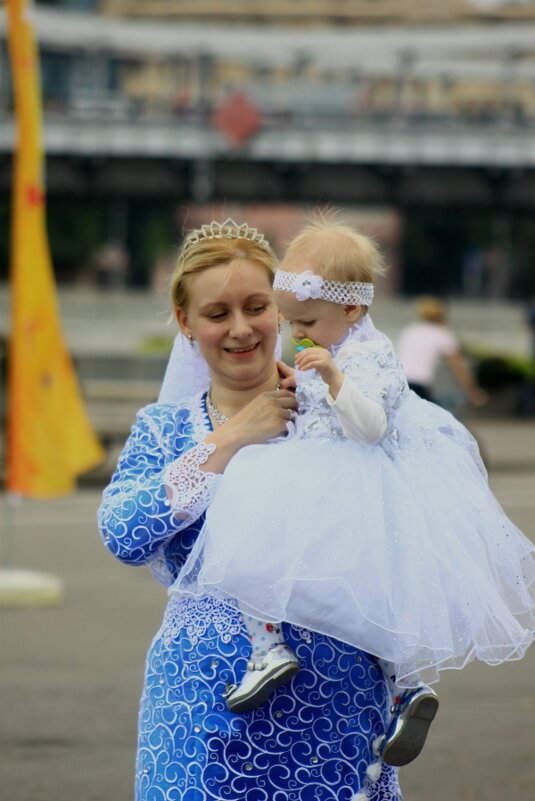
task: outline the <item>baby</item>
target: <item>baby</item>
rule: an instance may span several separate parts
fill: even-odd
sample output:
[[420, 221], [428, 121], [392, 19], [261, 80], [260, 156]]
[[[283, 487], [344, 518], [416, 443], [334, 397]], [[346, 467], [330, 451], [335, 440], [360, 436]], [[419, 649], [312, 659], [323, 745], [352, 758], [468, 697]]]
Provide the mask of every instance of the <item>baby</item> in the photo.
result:
[[196, 547], [177, 580], [175, 591], [222, 594], [240, 606], [251, 639], [253, 655], [241, 683], [229, 687], [226, 700], [229, 710], [243, 713], [266, 701], [272, 692], [298, 672], [298, 661], [283, 639], [280, 621], [325, 634], [375, 655], [385, 674], [394, 700], [392, 721], [377, 749], [384, 762], [405, 765], [420, 753], [438, 705], [437, 694], [423, 682], [436, 682], [441, 669], [462, 667], [474, 658], [494, 664], [521, 656], [533, 638], [534, 619], [532, 591], [533, 565], [528, 563], [528, 540], [506, 517], [489, 490], [476, 443], [466, 429], [447, 412], [412, 393], [390, 341], [374, 327], [368, 312], [373, 299], [375, 277], [382, 271], [382, 259], [374, 241], [345, 226], [323, 221], [309, 226], [291, 243], [274, 283], [277, 303], [296, 341], [304, 344], [295, 357], [298, 411], [287, 436], [269, 444], [244, 447], [228, 464]]

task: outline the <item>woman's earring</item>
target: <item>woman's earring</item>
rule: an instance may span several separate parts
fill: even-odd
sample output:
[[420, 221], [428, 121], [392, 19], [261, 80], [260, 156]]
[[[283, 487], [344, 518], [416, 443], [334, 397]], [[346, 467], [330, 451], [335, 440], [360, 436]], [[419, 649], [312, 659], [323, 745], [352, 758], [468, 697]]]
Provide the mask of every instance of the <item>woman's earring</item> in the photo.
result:
[[188, 336], [188, 340], [191, 347], [193, 348], [194, 346], [194, 340], [192, 335], [191, 332]]
[[278, 323], [278, 333], [281, 334], [282, 332], [282, 322], [279, 318]]

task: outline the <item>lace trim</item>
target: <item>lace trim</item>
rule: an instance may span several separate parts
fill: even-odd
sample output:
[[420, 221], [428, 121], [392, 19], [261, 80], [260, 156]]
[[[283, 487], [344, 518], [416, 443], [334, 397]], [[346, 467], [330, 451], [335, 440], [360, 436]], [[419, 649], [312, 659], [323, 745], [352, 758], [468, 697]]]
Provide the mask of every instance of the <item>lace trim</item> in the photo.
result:
[[164, 642], [167, 646], [181, 634], [185, 632], [192, 645], [196, 645], [206, 634], [211, 625], [224, 643], [228, 643], [236, 636], [244, 632], [245, 628], [242, 616], [238, 609], [230, 603], [216, 597], [206, 596], [200, 599], [175, 595], [171, 590], [171, 598], [166, 611], [160, 632]]
[[[234, 601], [213, 595], [208, 595], [201, 597], [186, 596], [176, 591], [172, 587], [168, 590], [170, 598], [159, 633], [167, 646], [182, 633], [186, 634], [192, 645], [196, 645], [206, 634], [212, 625], [223, 642], [228, 643], [236, 636], [243, 634], [248, 636], [242, 613]], [[302, 627], [291, 625], [292, 634], [310, 645], [313, 639], [312, 632]]]
[[196, 398], [196, 402], [192, 404], [190, 415], [190, 423], [192, 427], [192, 436], [198, 443], [205, 439], [207, 435], [213, 432], [213, 430], [206, 407], [206, 392]]
[[368, 766], [361, 791], [355, 794], [351, 797], [351, 801], [401, 801], [397, 771], [390, 767], [378, 761], [376, 761]]
[[388, 341], [386, 336], [376, 328], [369, 313], [365, 313], [362, 318], [349, 329], [344, 337], [338, 342], [328, 347], [331, 356], [336, 357], [342, 348], [350, 342], [354, 341], [362, 343], [370, 341], [376, 341], [383, 342]]
[[171, 491], [170, 506], [175, 516], [192, 522], [200, 517], [209, 505], [221, 478], [221, 474], [203, 471], [198, 468], [205, 463], [216, 448], [215, 444], [201, 442], [178, 459], [168, 465], [164, 472], [164, 485]]

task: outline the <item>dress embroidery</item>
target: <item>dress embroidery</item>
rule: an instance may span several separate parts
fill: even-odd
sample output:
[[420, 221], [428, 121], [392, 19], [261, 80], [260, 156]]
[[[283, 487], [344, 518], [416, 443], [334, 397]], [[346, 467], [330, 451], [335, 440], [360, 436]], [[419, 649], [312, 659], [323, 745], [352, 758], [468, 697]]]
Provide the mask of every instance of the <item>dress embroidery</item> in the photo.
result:
[[229, 643], [233, 638], [244, 631], [243, 620], [241, 615], [235, 607], [225, 601], [209, 596], [202, 598], [184, 598], [172, 594], [166, 610], [160, 633], [166, 646], [178, 636], [181, 631], [185, 631], [192, 645], [196, 645], [212, 625], [223, 643]]

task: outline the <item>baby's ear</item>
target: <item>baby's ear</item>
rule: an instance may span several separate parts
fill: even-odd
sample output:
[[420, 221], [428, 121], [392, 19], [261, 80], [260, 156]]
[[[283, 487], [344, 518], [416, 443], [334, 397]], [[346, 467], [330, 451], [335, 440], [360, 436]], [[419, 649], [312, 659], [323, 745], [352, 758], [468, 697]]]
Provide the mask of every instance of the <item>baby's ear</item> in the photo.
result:
[[344, 308], [344, 313], [346, 318], [348, 322], [353, 323], [357, 321], [362, 315], [363, 311], [363, 307], [359, 305], [346, 305]]

